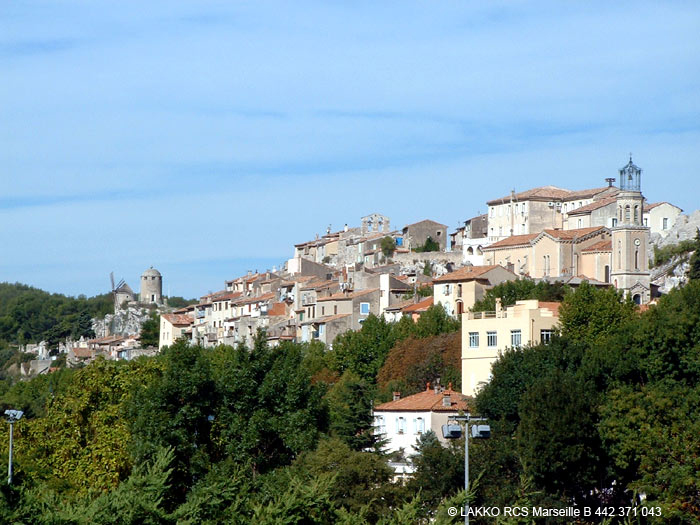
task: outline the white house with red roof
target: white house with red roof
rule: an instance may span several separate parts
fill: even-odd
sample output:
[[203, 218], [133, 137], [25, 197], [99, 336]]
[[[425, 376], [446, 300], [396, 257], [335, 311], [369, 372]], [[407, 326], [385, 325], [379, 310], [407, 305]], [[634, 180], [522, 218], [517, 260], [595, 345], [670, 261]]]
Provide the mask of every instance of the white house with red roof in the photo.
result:
[[[375, 434], [382, 436], [386, 443], [386, 451], [390, 453], [403, 451], [405, 459], [415, 453], [415, 446], [421, 435], [430, 430], [434, 431], [442, 443], [447, 441], [442, 437], [441, 426], [447, 423], [449, 417], [468, 410], [467, 397], [453, 390], [451, 384], [445, 389], [438, 386], [431, 388], [428, 382], [425, 391], [403, 398], [399, 392], [395, 392], [393, 400], [376, 406], [373, 411], [375, 430]], [[409, 474], [413, 471], [409, 463], [395, 463], [397, 473]]]

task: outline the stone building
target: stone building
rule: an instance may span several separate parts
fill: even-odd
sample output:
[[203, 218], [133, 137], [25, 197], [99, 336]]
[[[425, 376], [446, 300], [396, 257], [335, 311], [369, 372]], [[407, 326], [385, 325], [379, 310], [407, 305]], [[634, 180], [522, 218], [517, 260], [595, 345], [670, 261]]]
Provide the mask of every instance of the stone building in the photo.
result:
[[144, 271], [141, 277], [140, 296], [140, 302], [142, 303], [159, 305], [163, 303], [162, 296], [162, 276], [160, 272], [152, 267]]
[[414, 250], [424, 244], [429, 237], [439, 245], [439, 251], [445, 251], [447, 243], [447, 226], [443, 224], [430, 220], [425, 220], [405, 226], [402, 231], [403, 235], [403, 242], [406, 248]]

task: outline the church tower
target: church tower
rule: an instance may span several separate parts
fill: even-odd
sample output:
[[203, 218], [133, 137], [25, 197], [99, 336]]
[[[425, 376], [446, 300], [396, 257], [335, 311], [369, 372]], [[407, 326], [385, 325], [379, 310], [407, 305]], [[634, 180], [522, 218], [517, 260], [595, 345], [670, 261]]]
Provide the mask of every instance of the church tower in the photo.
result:
[[643, 206], [644, 198], [641, 192], [641, 169], [633, 163], [630, 155], [629, 163], [619, 171], [619, 185], [620, 191], [617, 196], [617, 208], [616, 217], [612, 231], [612, 261], [611, 280], [617, 288], [633, 298], [634, 302], [638, 304], [644, 304], [649, 302], [651, 298], [651, 282], [648, 261], [649, 228], [643, 225]]

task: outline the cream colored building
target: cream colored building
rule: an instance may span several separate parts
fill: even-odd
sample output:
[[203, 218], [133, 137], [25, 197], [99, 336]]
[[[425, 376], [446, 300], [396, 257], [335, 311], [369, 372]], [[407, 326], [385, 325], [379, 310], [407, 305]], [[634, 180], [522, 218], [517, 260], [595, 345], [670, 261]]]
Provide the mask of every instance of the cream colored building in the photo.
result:
[[519, 348], [523, 346], [549, 342], [557, 324], [559, 303], [540, 302], [536, 300], [517, 301], [515, 305], [502, 309], [498, 299], [495, 312], [467, 312], [462, 315], [462, 392], [469, 396], [475, 396], [481, 387], [490, 380], [492, 365], [506, 348]]
[[560, 230], [548, 229], [536, 234], [517, 235], [497, 242], [484, 248], [484, 254], [485, 264], [490, 265], [497, 264], [507, 268], [512, 268], [516, 275], [535, 278], [548, 277], [567, 277], [583, 275], [592, 278], [598, 278], [594, 275], [583, 274], [582, 255], [584, 250], [602, 241], [611, 240], [610, 230], [602, 226], [586, 228], [569, 230]]
[[472, 308], [475, 302], [483, 298], [487, 290], [496, 285], [506, 281], [518, 279], [516, 274], [498, 265], [488, 266], [468, 266], [449, 273], [433, 280], [433, 292], [434, 304], [441, 304], [449, 316], [456, 316]]
[[507, 196], [487, 202], [488, 208], [488, 241], [495, 242], [513, 236], [524, 235], [538, 233], [546, 229], [564, 229], [568, 213], [588, 205], [597, 200], [609, 197], [617, 193], [617, 188], [611, 186], [584, 190], [574, 191], [553, 186], [544, 186], [517, 193], [513, 192]]
[[159, 349], [162, 349], [163, 347], [172, 345], [177, 339], [184, 336], [193, 323], [193, 317], [186, 314], [163, 314], [162, 313], [160, 323]]
[[644, 226], [649, 227], [652, 234], [657, 233], [664, 237], [666, 237], [683, 210], [680, 208], [667, 202], [658, 202], [660, 203], [644, 204], [643, 221]]

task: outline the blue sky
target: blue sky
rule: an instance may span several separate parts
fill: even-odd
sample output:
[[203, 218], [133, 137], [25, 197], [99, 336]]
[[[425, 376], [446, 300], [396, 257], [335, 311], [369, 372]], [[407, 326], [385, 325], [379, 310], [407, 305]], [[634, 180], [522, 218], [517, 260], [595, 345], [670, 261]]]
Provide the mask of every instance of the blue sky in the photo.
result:
[[376, 211], [389, 216], [396, 227], [428, 217], [451, 226], [485, 209], [485, 200], [548, 183], [575, 189], [600, 186], [626, 162], [630, 151], [643, 170], [643, 191], [651, 201], [668, 200], [688, 211], [700, 208], [700, 37], [700, 2], [339, 2], [128, 2], [68, 2], [3, 2], [0, 14], [0, 281], [23, 282], [55, 292], [91, 295], [107, 291], [110, 270], [136, 288], [141, 271], [152, 265], [163, 273], [165, 293], [193, 297], [222, 287], [224, 281], [251, 270], [270, 268], [293, 255], [293, 244]]

